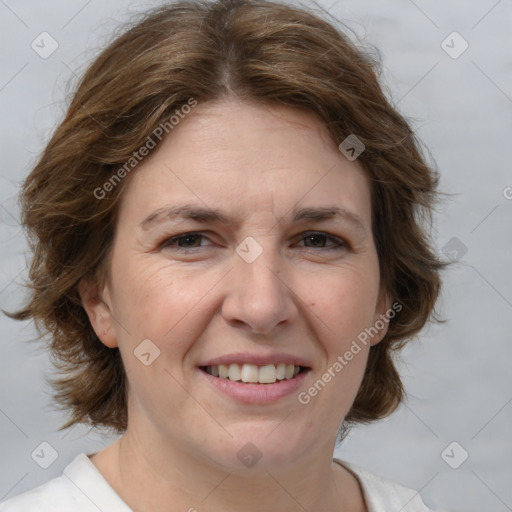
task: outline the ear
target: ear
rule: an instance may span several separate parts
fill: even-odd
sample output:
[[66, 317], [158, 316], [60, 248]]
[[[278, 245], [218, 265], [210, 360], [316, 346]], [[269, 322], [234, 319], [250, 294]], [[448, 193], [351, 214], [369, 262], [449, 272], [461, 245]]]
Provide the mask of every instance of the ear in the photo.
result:
[[391, 298], [387, 292], [387, 291], [381, 288], [375, 309], [374, 322], [372, 326], [377, 332], [372, 338], [370, 344], [373, 346], [379, 343], [385, 336], [388, 331], [390, 318], [389, 313], [391, 309]]
[[111, 308], [110, 293], [105, 279], [105, 283], [101, 288], [96, 277], [84, 278], [79, 282], [78, 288], [82, 303], [87, 314], [92, 327], [100, 340], [103, 344], [110, 348], [114, 348], [118, 346], [114, 328], [114, 319], [112, 315]]

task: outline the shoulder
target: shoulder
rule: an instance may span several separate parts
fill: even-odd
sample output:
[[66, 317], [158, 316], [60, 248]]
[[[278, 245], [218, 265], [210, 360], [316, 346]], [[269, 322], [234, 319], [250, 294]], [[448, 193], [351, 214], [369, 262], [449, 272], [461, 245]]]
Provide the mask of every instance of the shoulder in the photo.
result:
[[98, 510], [107, 510], [111, 512], [130, 512], [130, 510], [104, 479], [86, 454], [81, 453], [64, 469], [62, 475], [40, 486], [25, 492], [0, 504], [0, 512], [98, 512]]
[[402, 512], [433, 512], [423, 502], [418, 492], [412, 489], [403, 486], [395, 482], [379, 476], [363, 468], [336, 458], [334, 460], [343, 466], [354, 474], [360, 483], [369, 512], [388, 512], [400, 510]]
[[0, 504], [0, 512], [52, 512], [68, 510], [77, 510], [77, 505], [73, 491], [70, 487], [62, 475], [44, 484], [25, 492], [6, 501]]

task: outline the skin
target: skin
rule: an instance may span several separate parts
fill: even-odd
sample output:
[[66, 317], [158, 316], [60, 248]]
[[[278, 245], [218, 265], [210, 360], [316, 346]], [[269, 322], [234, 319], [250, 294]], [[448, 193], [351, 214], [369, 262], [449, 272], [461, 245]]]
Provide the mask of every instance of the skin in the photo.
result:
[[[227, 396], [198, 376], [197, 366], [208, 359], [235, 352], [270, 354], [280, 351], [305, 358], [312, 367], [299, 391], [308, 389], [350, 346], [360, 332], [372, 325], [390, 306], [389, 298], [380, 288], [378, 257], [372, 235], [369, 181], [360, 166], [344, 157], [312, 114], [287, 107], [264, 107], [229, 99], [197, 106], [137, 169], [123, 193], [106, 283], [81, 282], [82, 301], [97, 335], [107, 347], [119, 347], [129, 380], [128, 427], [125, 436], [90, 458], [110, 484], [133, 510], [269, 511], [340, 510], [353, 512], [366, 510], [360, 485], [347, 469], [331, 460], [337, 431], [352, 404], [362, 379], [371, 343], [364, 347], [306, 406], [299, 403], [295, 392], [271, 404], [247, 405]], [[228, 224], [171, 219], [144, 231], [140, 222], [157, 209], [186, 203], [223, 209], [232, 221]], [[362, 228], [339, 219], [292, 224], [291, 213], [295, 207], [335, 205], [360, 216]], [[247, 263], [234, 250], [249, 235], [258, 241], [264, 252], [252, 263]], [[150, 339], [162, 352], [150, 366], [144, 366], [133, 352], [143, 339]], [[236, 453], [250, 441], [263, 456], [251, 469], [241, 464]], [[187, 250], [163, 241], [197, 230], [205, 236], [185, 243]], [[386, 327], [370, 341], [376, 345], [385, 335]], [[324, 232], [341, 240], [342, 245], [321, 236]], [[320, 235], [311, 242], [305, 234], [312, 231]]]

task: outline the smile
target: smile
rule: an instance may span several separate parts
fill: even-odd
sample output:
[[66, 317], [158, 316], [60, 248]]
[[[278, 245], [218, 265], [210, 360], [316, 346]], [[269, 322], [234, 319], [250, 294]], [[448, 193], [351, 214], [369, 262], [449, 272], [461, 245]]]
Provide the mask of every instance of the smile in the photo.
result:
[[288, 363], [278, 363], [274, 364], [266, 362], [268, 364], [236, 363], [226, 364], [213, 364], [197, 367], [198, 374], [214, 389], [224, 395], [240, 403], [258, 405], [271, 404], [287, 397], [294, 397], [304, 385], [304, 381], [311, 372], [312, 368]]
[[233, 363], [231, 364], [221, 364], [217, 365], [200, 367], [200, 369], [212, 376], [222, 379], [226, 379], [231, 381], [247, 383], [272, 384], [279, 381], [292, 379], [307, 369], [304, 367], [286, 363], [268, 364], [259, 366], [254, 364], [242, 363]]

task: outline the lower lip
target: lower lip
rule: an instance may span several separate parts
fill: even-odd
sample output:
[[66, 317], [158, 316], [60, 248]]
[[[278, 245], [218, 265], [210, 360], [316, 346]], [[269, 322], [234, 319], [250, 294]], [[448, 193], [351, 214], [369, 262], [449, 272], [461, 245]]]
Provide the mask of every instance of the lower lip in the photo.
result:
[[205, 377], [208, 382], [227, 395], [243, 403], [250, 404], [265, 404], [275, 402], [284, 397], [292, 394], [297, 391], [310, 371], [309, 369], [298, 374], [294, 378], [290, 379], [277, 381], [271, 384], [265, 384], [243, 383], [240, 381], [233, 381], [226, 379], [215, 377], [198, 368], [199, 373]]

